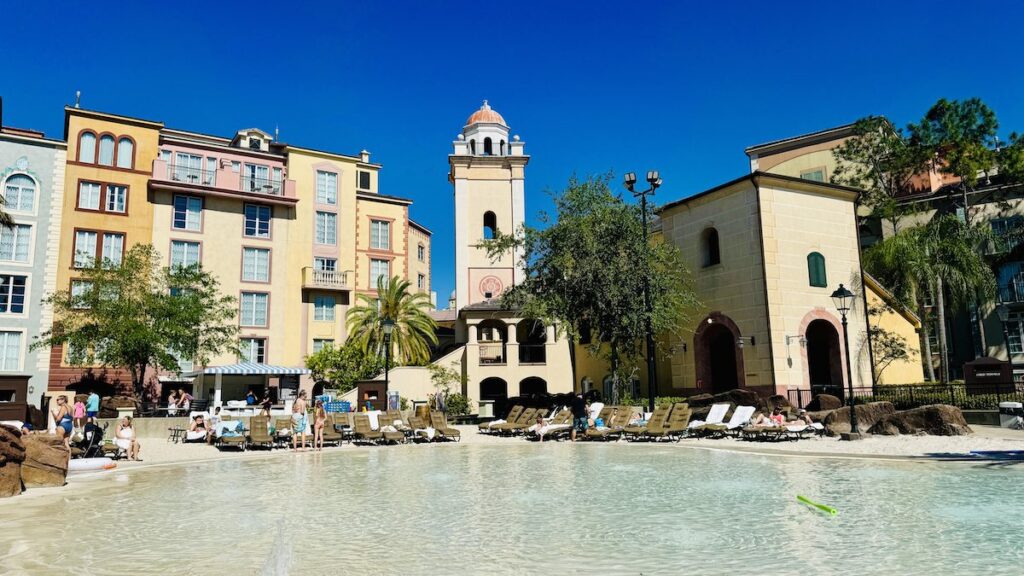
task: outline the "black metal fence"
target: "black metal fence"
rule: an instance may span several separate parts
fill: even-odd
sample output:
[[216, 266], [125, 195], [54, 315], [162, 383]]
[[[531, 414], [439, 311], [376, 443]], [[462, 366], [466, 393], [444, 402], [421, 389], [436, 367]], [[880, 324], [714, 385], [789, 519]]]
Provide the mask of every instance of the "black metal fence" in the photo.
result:
[[[880, 385], [874, 388], [868, 387], [854, 387], [853, 394], [857, 403], [880, 401], [892, 402], [899, 411], [931, 404], [946, 404], [969, 410], [996, 410], [1000, 402], [1012, 401], [1024, 403], [1024, 386], [1012, 383], [994, 384], [966, 384], [958, 382], [947, 385]], [[841, 390], [837, 387], [821, 387], [813, 389], [792, 389], [788, 391], [788, 400], [793, 406], [806, 407], [815, 395], [824, 393], [833, 395], [845, 400], [847, 390]]]

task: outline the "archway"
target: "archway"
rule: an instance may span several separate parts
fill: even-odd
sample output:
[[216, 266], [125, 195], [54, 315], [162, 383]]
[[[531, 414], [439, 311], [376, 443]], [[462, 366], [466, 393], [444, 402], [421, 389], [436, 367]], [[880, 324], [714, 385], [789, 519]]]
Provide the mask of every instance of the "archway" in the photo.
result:
[[843, 398], [844, 383], [842, 357], [838, 332], [830, 321], [823, 319], [815, 319], [808, 324], [805, 333], [806, 343], [806, 365], [807, 375], [811, 390], [815, 393], [829, 393]]
[[507, 384], [503, 379], [496, 377], [489, 377], [480, 382], [480, 393], [479, 397], [481, 401], [502, 401], [508, 399]]
[[713, 312], [702, 321], [695, 330], [694, 341], [697, 387], [702, 392], [715, 394], [745, 386], [743, 354], [739, 353], [737, 343], [741, 333], [733, 320], [719, 312]]
[[519, 385], [519, 396], [538, 395], [542, 395], [547, 393], [547, 387], [546, 382], [544, 379], [537, 377], [529, 377], [522, 380]]

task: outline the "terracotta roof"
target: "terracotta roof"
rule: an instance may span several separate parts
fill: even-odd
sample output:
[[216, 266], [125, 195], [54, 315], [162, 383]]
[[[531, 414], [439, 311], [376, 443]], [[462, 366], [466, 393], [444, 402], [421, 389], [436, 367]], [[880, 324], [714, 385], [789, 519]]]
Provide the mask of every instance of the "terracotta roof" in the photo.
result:
[[507, 124], [501, 115], [490, 107], [487, 100], [484, 100], [481, 108], [472, 114], [468, 119], [466, 123], [467, 126], [477, 123], [495, 123], [507, 127]]

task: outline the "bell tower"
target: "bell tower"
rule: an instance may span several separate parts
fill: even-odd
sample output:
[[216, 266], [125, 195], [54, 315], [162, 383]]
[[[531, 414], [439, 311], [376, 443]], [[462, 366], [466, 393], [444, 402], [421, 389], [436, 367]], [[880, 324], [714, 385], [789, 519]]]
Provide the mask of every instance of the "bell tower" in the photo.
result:
[[483, 105], [469, 117], [461, 133], [453, 143], [453, 152], [449, 157], [449, 181], [454, 185], [456, 272], [456, 309], [460, 310], [468, 305], [496, 298], [505, 290], [523, 280], [523, 264], [521, 251], [510, 252], [497, 259], [490, 259], [485, 250], [476, 246], [496, 232], [511, 233], [519, 229], [524, 221], [524, 185], [525, 167], [529, 160], [524, 151], [524, 144], [516, 134], [509, 139], [510, 130], [503, 117], [484, 100]]

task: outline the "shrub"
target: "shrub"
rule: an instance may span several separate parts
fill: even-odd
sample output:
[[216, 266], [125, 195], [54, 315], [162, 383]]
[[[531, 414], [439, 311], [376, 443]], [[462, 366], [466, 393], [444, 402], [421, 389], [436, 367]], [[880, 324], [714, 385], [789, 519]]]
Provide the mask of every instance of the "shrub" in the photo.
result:
[[447, 395], [445, 402], [448, 413], [457, 416], [466, 415], [470, 413], [470, 401], [466, 396], [460, 393], [455, 393]]
[[400, 410], [404, 411], [409, 409], [410, 408], [410, 404], [409, 399], [403, 396], [400, 396]]
[[[647, 398], [643, 397], [634, 398], [627, 393], [620, 398], [619, 405], [626, 406], [646, 407], [648, 404]], [[687, 398], [681, 397], [655, 397], [655, 403], [656, 407], [661, 407], [670, 406], [675, 403], [680, 402], [685, 402]]]

